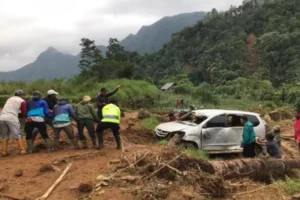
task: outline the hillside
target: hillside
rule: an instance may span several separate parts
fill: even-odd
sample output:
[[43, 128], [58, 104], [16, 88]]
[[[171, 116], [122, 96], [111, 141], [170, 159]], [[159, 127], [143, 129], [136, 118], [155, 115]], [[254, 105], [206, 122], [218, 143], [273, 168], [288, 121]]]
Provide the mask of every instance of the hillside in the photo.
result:
[[144, 78], [149, 78], [157, 83], [161, 80], [182, 73], [188, 73], [189, 78], [195, 85], [205, 82], [212, 84], [223, 84], [228, 81], [234, 80], [238, 77], [248, 77], [256, 74], [257, 78], [261, 79], [270, 80], [274, 86], [278, 87], [284, 83], [296, 83], [300, 81], [300, 67], [299, 63], [300, 53], [300, 1], [296, 0], [288, 0], [264, 1], [268, 3], [263, 3], [259, 0], [249, 0], [239, 7], [232, 7], [228, 12], [219, 12], [215, 10], [207, 14], [205, 18], [194, 26], [186, 28], [173, 36], [171, 41], [160, 50], [152, 55], [145, 56], [140, 65]]
[[68, 54], [64, 54], [51, 47], [44, 52], [40, 54], [34, 62], [23, 67], [17, 70], [9, 72], [0, 72], [0, 79], [3, 80], [28, 81], [40, 79], [66, 78], [79, 73], [78, 63], [79, 61], [79, 57]]
[[144, 26], [138, 31], [136, 35], [131, 34], [121, 41], [121, 45], [125, 47], [126, 50], [131, 51], [136, 51], [140, 53], [147, 53], [154, 52], [160, 49], [163, 45], [171, 40], [172, 34], [177, 32], [181, 30], [185, 27], [196, 24], [198, 21], [202, 20], [205, 14], [204, 12], [196, 12], [192, 13], [186, 13], [173, 16], [165, 17], [161, 19], [153, 24], [148, 26]]

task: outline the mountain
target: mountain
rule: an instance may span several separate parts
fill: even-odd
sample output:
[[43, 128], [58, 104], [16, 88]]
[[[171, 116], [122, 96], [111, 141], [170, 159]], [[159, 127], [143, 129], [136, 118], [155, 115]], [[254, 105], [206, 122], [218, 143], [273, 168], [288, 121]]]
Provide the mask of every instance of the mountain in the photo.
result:
[[64, 54], [51, 47], [39, 55], [35, 61], [17, 70], [8, 72], [0, 72], [0, 80], [28, 81], [31, 81], [39, 79], [49, 79], [62, 78], [66, 78], [79, 73], [78, 63], [79, 61], [79, 57], [68, 54]]
[[181, 30], [185, 27], [193, 25], [204, 18], [205, 14], [204, 12], [195, 12], [193, 13], [186, 13], [173, 16], [165, 17], [161, 19], [153, 24], [148, 26], [144, 26], [138, 31], [136, 35], [131, 34], [121, 41], [121, 45], [125, 47], [126, 50], [131, 51], [136, 51], [140, 53], [149, 53], [154, 52], [160, 49], [163, 45], [171, 40], [172, 34], [177, 32]]
[[[32, 81], [39, 79], [67, 78], [71, 76], [79, 73], [78, 65], [80, 58], [80, 53], [75, 56], [68, 54], [64, 54], [51, 47], [44, 52], [41, 53], [35, 61], [17, 70], [8, 72], [0, 72], [0, 80], [9, 80]], [[136, 35], [130, 35], [120, 42], [125, 48], [126, 50], [135, 51], [142, 53], [155, 51], [159, 49], [171, 39], [171, 35], [179, 31], [185, 27], [194, 24], [204, 17], [204, 12], [197, 12], [193, 13], [187, 13], [169, 17], [165, 17], [150, 26], [143, 26]], [[98, 46], [104, 56], [106, 53], [107, 47], [103, 45]]]

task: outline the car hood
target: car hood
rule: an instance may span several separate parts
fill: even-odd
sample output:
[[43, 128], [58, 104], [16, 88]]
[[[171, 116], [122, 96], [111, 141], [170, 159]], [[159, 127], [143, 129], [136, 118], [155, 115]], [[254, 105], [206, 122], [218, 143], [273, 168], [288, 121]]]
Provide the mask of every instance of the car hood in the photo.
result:
[[163, 123], [156, 127], [158, 128], [155, 129], [159, 129], [164, 131], [171, 132], [179, 131], [196, 126], [192, 123], [186, 122], [188, 124], [184, 124], [184, 122], [180, 123], [181, 122], [169, 122], [167, 123]]

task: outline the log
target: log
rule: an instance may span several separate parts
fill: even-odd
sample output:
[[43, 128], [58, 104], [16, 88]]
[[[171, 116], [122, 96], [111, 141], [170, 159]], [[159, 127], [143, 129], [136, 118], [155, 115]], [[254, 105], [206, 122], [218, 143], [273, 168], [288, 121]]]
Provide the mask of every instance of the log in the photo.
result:
[[55, 187], [59, 184], [69, 170], [71, 168], [72, 164], [71, 162], [65, 169], [60, 176], [51, 186], [43, 196], [35, 200], [46, 200]]
[[14, 200], [23, 200], [26, 198], [21, 198], [9, 195], [3, 194], [1, 193], [0, 195], [1, 199], [4, 198]]
[[221, 161], [210, 161], [206, 162], [204, 166], [199, 165], [202, 170], [208, 173], [217, 175], [221, 176], [226, 179], [232, 179], [237, 178], [248, 177], [257, 180], [267, 180], [271, 178], [277, 178], [282, 177], [286, 174], [293, 169], [300, 168], [300, 160], [292, 160], [270, 159], [235, 159], [237, 160]]

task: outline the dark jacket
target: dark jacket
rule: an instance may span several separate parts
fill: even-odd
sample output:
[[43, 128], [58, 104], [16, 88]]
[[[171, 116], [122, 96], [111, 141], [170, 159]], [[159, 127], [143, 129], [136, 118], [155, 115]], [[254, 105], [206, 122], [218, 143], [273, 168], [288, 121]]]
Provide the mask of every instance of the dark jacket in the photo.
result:
[[95, 121], [99, 121], [98, 117], [95, 111], [94, 105], [88, 102], [81, 102], [77, 104], [75, 108], [75, 112], [77, 116], [77, 119], [91, 119]]
[[101, 93], [97, 96], [96, 101], [98, 109], [102, 110], [103, 107], [107, 104], [108, 104], [108, 97], [109, 97], [115, 94], [118, 90], [118, 88], [113, 91], [108, 93], [107, 93], [104, 95], [101, 94]]
[[273, 141], [268, 141], [266, 145], [267, 145], [267, 151], [269, 155], [275, 158], [281, 158], [282, 156], [282, 152], [278, 144], [275, 140], [271, 140]]
[[48, 108], [51, 110], [53, 110], [55, 105], [57, 104], [57, 99], [51, 99], [51, 98], [47, 96], [48, 97], [46, 97], [42, 100], [46, 101], [47, 105], [48, 103]]
[[66, 123], [70, 122], [70, 117], [74, 119], [75, 120], [78, 118], [73, 110], [72, 106], [69, 104], [64, 100], [60, 100], [56, 106], [55, 104], [53, 111], [54, 119], [53, 123]]
[[44, 117], [51, 118], [52, 118], [52, 115], [49, 110], [48, 105], [45, 101], [39, 98], [35, 97], [33, 97], [33, 98], [27, 101], [27, 116], [30, 117], [36, 116], [37, 117], [41, 117], [46, 118]]

